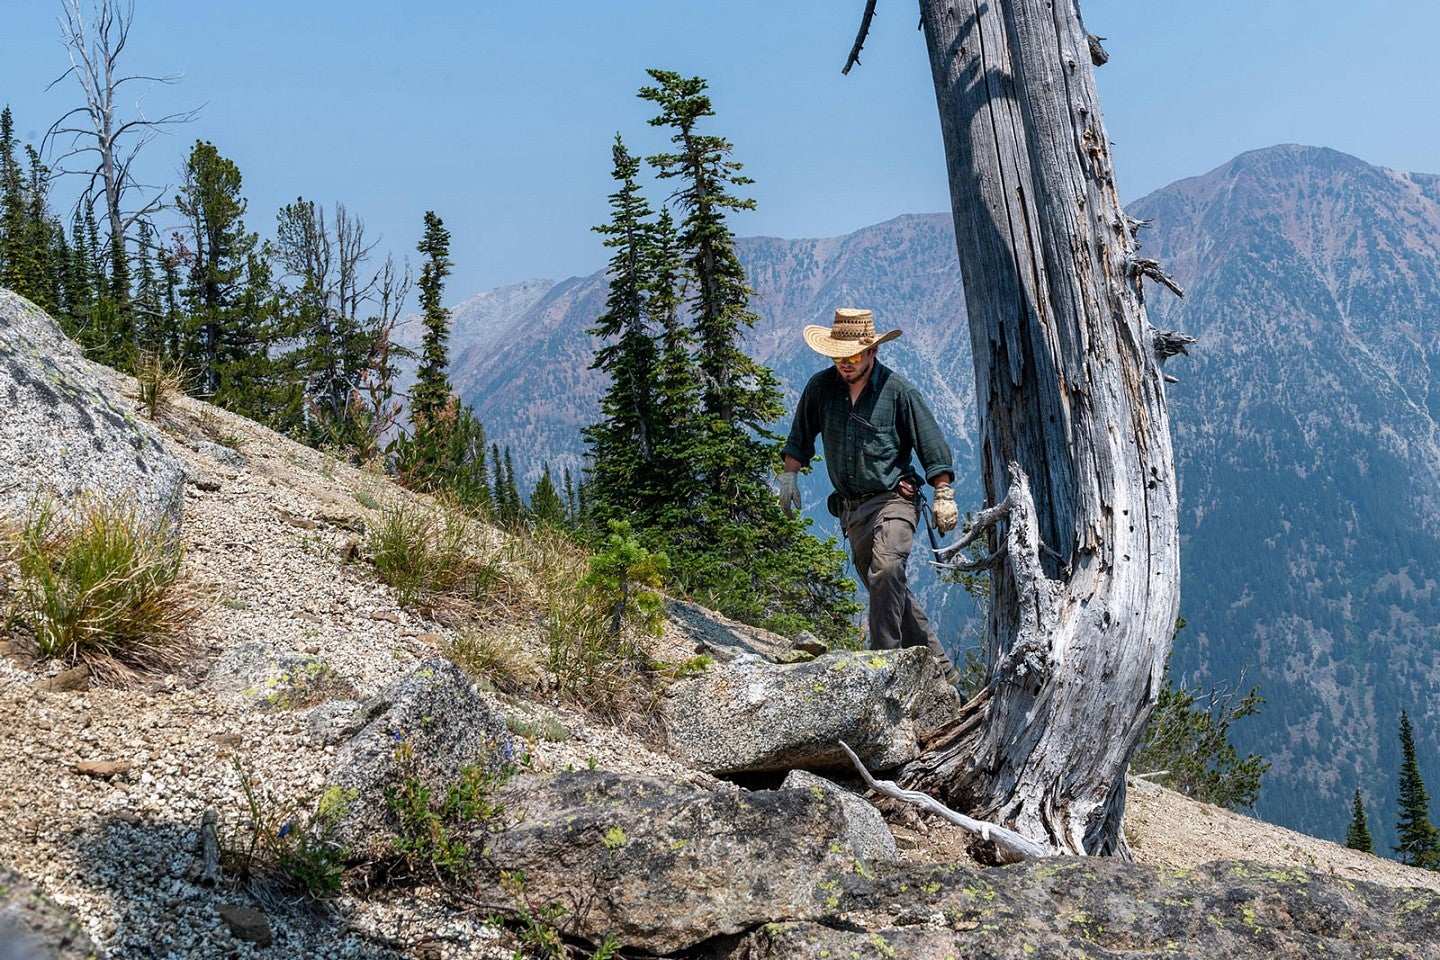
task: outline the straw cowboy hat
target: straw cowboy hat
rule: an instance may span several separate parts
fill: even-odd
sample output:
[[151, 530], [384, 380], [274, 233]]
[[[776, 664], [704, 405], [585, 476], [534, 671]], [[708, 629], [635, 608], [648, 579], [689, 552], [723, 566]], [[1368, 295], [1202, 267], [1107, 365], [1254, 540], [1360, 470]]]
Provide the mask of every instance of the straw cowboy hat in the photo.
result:
[[807, 325], [803, 331], [804, 339], [813, 350], [832, 359], [852, 356], [865, 350], [901, 336], [902, 331], [898, 329], [876, 336], [872, 311], [868, 309], [839, 308], [835, 312], [832, 327], [828, 328], [820, 325]]

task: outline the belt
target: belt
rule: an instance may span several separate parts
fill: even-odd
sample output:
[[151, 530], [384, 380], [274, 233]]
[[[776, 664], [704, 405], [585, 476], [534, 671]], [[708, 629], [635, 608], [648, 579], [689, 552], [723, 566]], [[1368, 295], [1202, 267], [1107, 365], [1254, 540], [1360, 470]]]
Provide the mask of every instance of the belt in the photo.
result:
[[849, 497], [841, 496], [841, 500], [846, 510], [850, 511], [854, 511], [867, 502], [877, 497], [888, 495], [892, 491], [882, 490], [866, 494], [862, 494], [854, 497]]

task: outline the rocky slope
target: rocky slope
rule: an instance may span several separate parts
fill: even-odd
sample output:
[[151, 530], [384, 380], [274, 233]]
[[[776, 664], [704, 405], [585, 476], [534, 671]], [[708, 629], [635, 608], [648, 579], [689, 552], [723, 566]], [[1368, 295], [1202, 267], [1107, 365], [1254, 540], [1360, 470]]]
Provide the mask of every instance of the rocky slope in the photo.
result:
[[[386, 482], [195, 400], [180, 400], [161, 417], [162, 446], [185, 467], [182, 540], [188, 572], [210, 602], [189, 636], [186, 666], [121, 688], [29, 658], [23, 635], [7, 631], [0, 666], [0, 862], [18, 874], [0, 908], [0, 957], [26, 957], [12, 920], [19, 916], [48, 938], [40, 956], [85, 956], [88, 937], [104, 957], [502, 958], [543, 955], [485, 917], [507, 906], [498, 884], [477, 885], [468, 900], [440, 897], [421, 880], [366, 889], [358, 882], [332, 903], [316, 904], [270, 885], [209, 874], [202, 854], [207, 810], [223, 849], [244, 847], [250, 794], [276, 824], [312, 808], [357, 740], [336, 727], [398, 708], [397, 686], [442, 672], [433, 659], [457, 628], [407, 610], [356, 553], [379, 505], [409, 497]], [[1127, 832], [1141, 864], [1071, 862], [988, 869], [968, 860], [966, 839], [948, 826], [887, 802], [879, 847], [860, 840], [859, 813], [843, 811], [818, 784], [775, 791], [773, 782], [736, 786], [673, 757], [651, 725], [629, 733], [561, 701], [543, 685], [511, 695], [456, 693], [507, 728], [530, 758], [528, 770], [505, 788], [517, 816], [487, 857], [529, 869], [529, 896], [570, 906], [560, 925], [593, 946], [607, 932], [625, 931], [632, 957], [660, 951], [693, 957], [909, 956], [1285, 956], [1422, 957], [1440, 947], [1438, 876], [1341, 849], [1133, 782]], [[673, 662], [702, 648], [730, 661], [726, 671], [777, 672], [790, 641], [748, 630], [692, 607], [676, 605], [654, 655]], [[258, 645], [271, 662], [325, 664], [324, 683], [231, 683], [231, 673]], [[538, 645], [533, 619], [521, 616], [491, 625]], [[31, 911], [30, 890], [74, 918]], [[117, 406], [133, 405], [133, 384], [121, 382]], [[465, 732], [444, 721], [430, 724], [439, 737]], [[602, 795], [619, 802], [611, 814], [586, 799]]]

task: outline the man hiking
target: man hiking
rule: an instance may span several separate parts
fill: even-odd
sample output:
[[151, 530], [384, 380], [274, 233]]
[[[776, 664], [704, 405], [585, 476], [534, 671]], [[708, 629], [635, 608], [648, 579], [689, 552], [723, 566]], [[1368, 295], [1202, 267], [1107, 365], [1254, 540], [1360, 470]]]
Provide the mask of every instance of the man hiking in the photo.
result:
[[[808, 345], [834, 363], [810, 378], [801, 395], [783, 453], [780, 504], [790, 516], [802, 507], [796, 474], [814, 458], [816, 435], [822, 436], [825, 464], [834, 491], [827, 502], [850, 543], [856, 572], [869, 594], [869, 647], [876, 650], [925, 645], [943, 664], [948, 680], [955, 681], [957, 674], [907, 581], [906, 565], [912, 548], [924, 481], [935, 487], [933, 511], [936, 527], [942, 534], [954, 529], [959, 517], [952, 490], [953, 472], [950, 448], [916, 386], [876, 360], [879, 345], [902, 335], [898, 328], [876, 337], [872, 310], [837, 308], [831, 328], [809, 324], [802, 333]], [[923, 476], [912, 469], [912, 455], [919, 458]]]

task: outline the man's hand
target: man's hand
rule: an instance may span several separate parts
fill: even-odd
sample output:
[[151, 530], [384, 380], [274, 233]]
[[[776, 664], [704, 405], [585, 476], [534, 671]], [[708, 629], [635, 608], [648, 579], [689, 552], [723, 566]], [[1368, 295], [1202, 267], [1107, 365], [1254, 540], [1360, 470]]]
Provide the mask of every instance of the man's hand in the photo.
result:
[[952, 531], [958, 524], [958, 509], [954, 501], [954, 495], [952, 486], [947, 485], [936, 489], [933, 496], [933, 505], [932, 510], [937, 531], [942, 535]]
[[779, 503], [787, 517], [792, 517], [802, 509], [801, 498], [798, 487], [798, 472], [786, 471], [781, 474], [780, 482]]

